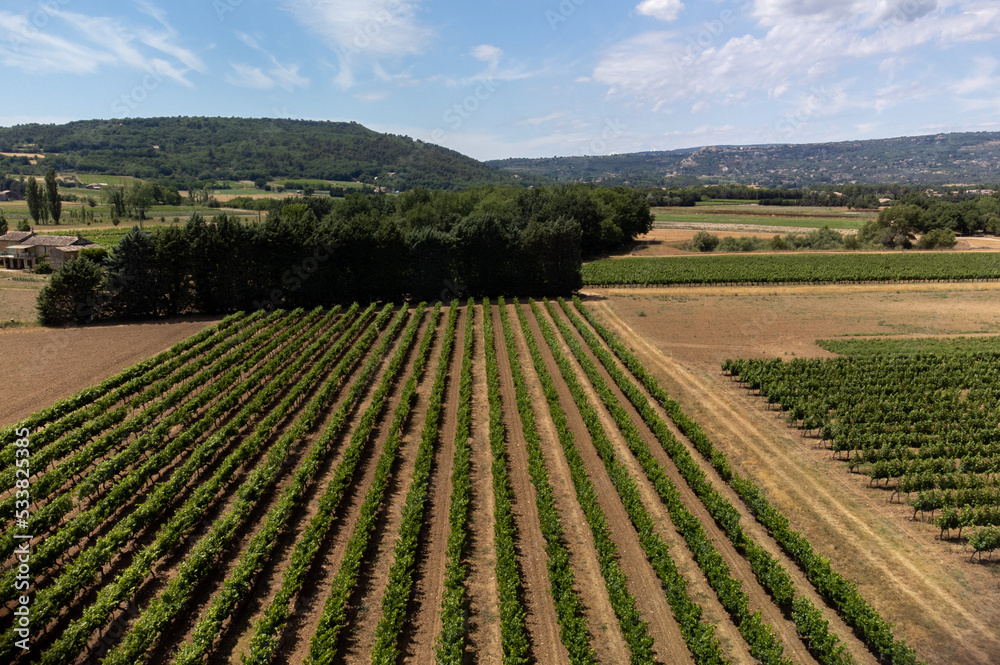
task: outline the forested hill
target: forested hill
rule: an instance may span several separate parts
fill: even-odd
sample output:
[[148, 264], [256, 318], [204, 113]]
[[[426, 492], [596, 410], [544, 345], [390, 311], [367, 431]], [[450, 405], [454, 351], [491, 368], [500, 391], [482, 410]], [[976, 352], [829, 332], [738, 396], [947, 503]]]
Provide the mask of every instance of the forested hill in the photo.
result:
[[565, 181], [610, 181], [615, 184], [655, 185], [681, 185], [719, 183], [756, 184], [773, 187], [795, 187], [814, 184], [872, 184], [897, 182], [903, 184], [930, 186], [952, 183], [973, 184], [995, 184], [1000, 182], [1000, 133], [981, 132], [944, 134], [886, 139], [815, 144], [787, 144], [740, 146], [712, 146], [693, 149], [603, 156], [495, 160], [487, 164], [522, 175], [544, 177]]
[[407, 137], [375, 132], [356, 123], [270, 119], [175, 117], [79, 121], [61, 125], [29, 124], [0, 129], [0, 153], [46, 153], [46, 158], [32, 167], [24, 157], [0, 157], [0, 173], [41, 174], [47, 168], [132, 176], [143, 178], [173, 177], [179, 179], [289, 179], [304, 178], [374, 182], [398, 189], [420, 187], [449, 189], [478, 184], [516, 182], [510, 175], [454, 151]]

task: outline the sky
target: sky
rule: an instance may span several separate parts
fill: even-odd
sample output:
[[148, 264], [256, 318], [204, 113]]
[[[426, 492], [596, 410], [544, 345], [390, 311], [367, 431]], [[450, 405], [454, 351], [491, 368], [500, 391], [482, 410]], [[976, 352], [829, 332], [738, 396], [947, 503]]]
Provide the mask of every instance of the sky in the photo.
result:
[[79, 119], [170, 116], [229, 116], [354, 121], [373, 129], [440, 144], [479, 159], [595, 155], [728, 144], [805, 143], [1000, 129], [1000, 2], [993, 0], [541, 0], [65, 0], [0, 0], [0, 127], [29, 122], [58, 123]]

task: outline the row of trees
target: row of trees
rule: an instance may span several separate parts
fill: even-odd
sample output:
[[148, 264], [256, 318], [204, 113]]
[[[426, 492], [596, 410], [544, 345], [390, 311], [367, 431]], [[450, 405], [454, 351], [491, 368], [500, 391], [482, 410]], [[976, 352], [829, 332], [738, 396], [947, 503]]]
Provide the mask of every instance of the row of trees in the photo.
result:
[[[459, 296], [492, 296], [506, 294], [567, 294], [580, 287], [582, 255], [649, 230], [652, 221], [644, 198], [634, 192], [574, 186], [531, 190], [503, 187], [456, 193], [417, 191], [395, 198], [371, 194], [351, 194], [341, 201], [326, 198], [286, 203], [260, 223], [246, 224], [224, 213], [208, 221], [196, 213], [184, 227], [161, 227], [150, 233], [134, 227], [101, 263], [82, 256], [58, 270], [38, 300], [39, 320], [47, 325], [104, 318], [142, 318], [192, 312], [212, 313], [256, 308], [311, 306], [336, 302], [410, 298], [450, 299]], [[322, 217], [315, 212], [330, 207]]]
[[33, 176], [28, 178], [25, 188], [25, 197], [31, 218], [37, 223], [46, 224], [50, 217], [55, 224], [59, 224], [62, 207], [62, 202], [57, 186], [55, 170], [50, 168], [46, 173], [44, 179], [44, 186], [40, 186]]

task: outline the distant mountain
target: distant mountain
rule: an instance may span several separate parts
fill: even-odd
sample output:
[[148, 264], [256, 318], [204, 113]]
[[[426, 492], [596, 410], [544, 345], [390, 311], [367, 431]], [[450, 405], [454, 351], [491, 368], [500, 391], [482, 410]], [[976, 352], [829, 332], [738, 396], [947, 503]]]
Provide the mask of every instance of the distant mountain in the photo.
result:
[[356, 123], [269, 119], [185, 117], [79, 121], [61, 125], [29, 124], [0, 129], [0, 153], [45, 152], [46, 158], [33, 167], [25, 157], [0, 157], [0, 173], [36, 173], [52, 166], [58, 171], [92, 172], [148, 178], [168, 177], [179, 179], [291, 179], [360, 180], [399, 189], [422, 187], [447, 189], [490, 183], [518, 182], [512, 176], [452, 150], [406, 137], [375, 132]]
[[897, 182], [903, 184], [931, 186], [952, 183], [975, 184], [995, 184], [1000, 182], [1000, 132], [940, 134], [914, 137], [815, 144], [789, 144], [738, 146], [713, 146], [681, 150], [649, 152], [593, 157], [576, 157], [494, 160], [486, 164], [517, 174], [571, 181], [627, 183], [638, 185], [676, 185], [722, 183], [757, 184], [770, 187], [827, 184], [877, 184]]

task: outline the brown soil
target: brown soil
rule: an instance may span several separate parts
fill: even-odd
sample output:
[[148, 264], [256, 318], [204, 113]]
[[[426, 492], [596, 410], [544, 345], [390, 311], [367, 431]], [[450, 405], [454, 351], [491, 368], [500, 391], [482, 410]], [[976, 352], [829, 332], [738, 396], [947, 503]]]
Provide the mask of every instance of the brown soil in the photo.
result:
[[218, 316], [162, 320], [158, 322], [123, 325], [108, 325], [53, 329], [32, 328], [0, 330], [0, 363], [5, 367], [5, 379], [0, 384], [0, 426], [10, 425], [27, 416], [100, 381], [140, 361], [152, 356], [219, 321]]
[[472, 419], [470, 471], [471, 498], [469, 507], [468, 534], [466, 562], [467, 568], [468, 628], [466, 663], [500, 663], [502, 659], [499, 616], [497, 606], [496, 554], [494, 544], [494, 498], [492, 480], [492, 457], [489, 444], [489, 412], [484, 354], [485, 348], [483, 311], [481, 305], [474, 308], [475, 337], [473, 350], [472, 379]]
[[[806, 351], [809, 338], [875, 331], [870, 326], [919, 329], [928, 334], [959, 333], [978, 326], [997, 330], [997, 289], [981, 288], [949, 291], [924, 290], [897, 294], [895, 288], [868, 287], [866, 291], [849, 291], [837, 297], [832, 290], [816, 294], [782, 294], [769, 301], [760, 296], [698, 298], [673, 311], [639, 317], [633, 299], [618, 297], [591, 303], [592, 308], [639, 357], [731, 460], [738, 471], [747, 473], [763, 487], [772, 501], [836, 568], [857, 584], [864, 597], [888, 620], [897, 624], [896, 632], [931, 663], [993, 663], [1000, 648], [996, 626], [1000, 624], [999, 572], [996, 566], [968, 565], [968, 554], [952, 543], [938, 541], [936, 527], [908, 519], [912, 511], [897, 504], [887, 504], [885, 490], [869, 489], [866, 478], [846, 471], [845, 466], [783, 423], [778, 415], [720, 373], [717, 358], [730, 355], [771, 355], [790, 348]], [[711, 338], [698, 345], [699, 331], [711, 331]]]

